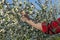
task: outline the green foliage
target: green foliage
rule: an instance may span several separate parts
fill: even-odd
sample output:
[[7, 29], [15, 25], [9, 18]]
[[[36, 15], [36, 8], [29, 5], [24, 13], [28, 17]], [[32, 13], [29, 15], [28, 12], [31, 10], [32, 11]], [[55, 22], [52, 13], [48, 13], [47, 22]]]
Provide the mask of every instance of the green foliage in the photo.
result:
[[2, 9], [2, 5], [0, 3], [0, 9]]
[[[60, 39], [60, 37], [57, 36], [56, 38], [53, 34], [53, 37], [49, 37], [52, 36], [52, 35], [47, 35], [41, 32], [41, 31], [34, 28], [27, 24], [27, 23], [24, 22], [20, 19], [22, 15], [21, 15], [21, 13], [20, 13], [23, 9], [25, 12], [27, 12], [27, 15], [29, 15], [30, 18], [36, 22], [37, 24], [38, 22], [43, 22], [43, 21], [50, 22], [51, 20], [56, 20], [52, 18], [55, 18], [53, 15], [56, 15], [57, 12], [56, 12], [57, 10], [55, 10], [55, 7], [53, 6], [52, 7], [51, 6], [52, 4], [49, 4], [51, 2], [47, 0], [45, 0], [45, 2], [43, 3], [41, 2], [41, 0], [36, 1], [36, 4], [41, 8], [40, 10], [39, 9], [36, 9], [35, 5], [28, 1], [28, 0], [24, 0], [24, 2], [21, 1], [21, 0], [19, 1], [18, 0], [12, 0], [13, 2], [12, 4], [10, 4], [5, 1], [4, 2], [0, 4], [0, 40], [59, 40]], [[50, 5], [50, 7], [48, 5]], [[53, 14], [54, 12], [55, 14]], [[0, 1], [1, 2], [1, 1]], [[51, 7], [51, 8], [50, 7]]]

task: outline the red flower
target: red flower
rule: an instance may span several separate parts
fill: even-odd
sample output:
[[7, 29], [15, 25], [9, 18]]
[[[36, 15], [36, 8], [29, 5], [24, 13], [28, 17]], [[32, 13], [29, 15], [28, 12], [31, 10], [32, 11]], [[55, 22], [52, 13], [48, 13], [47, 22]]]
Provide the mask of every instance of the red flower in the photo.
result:
[[60, 26], [58, 26], [56, 30], [56, 33], [60, 33]]
[[60, 22], [60, 18], [56, 19]]
[[55, 28], [58, 26], [58, 22], [56, 21], [52, 21], [51, 25], [54, 29]]
[[60, 25], [60, 18], [57, 19], [57, 20]]

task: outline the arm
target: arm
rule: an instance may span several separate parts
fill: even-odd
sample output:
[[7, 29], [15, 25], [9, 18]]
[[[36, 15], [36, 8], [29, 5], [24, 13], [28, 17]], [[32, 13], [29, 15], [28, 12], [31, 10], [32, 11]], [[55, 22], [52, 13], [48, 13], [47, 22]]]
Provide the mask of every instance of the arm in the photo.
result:
[[[23, 17], [21, 18], [23, 22], [25, 19], [25, 22], [32, 26], [33, 27], [34, 27], [42, 31], [42, 27], [41, 23], [39, 23], [35, 24], [34, 21], [30, 20], [28, 16], [27, 18], [28, 15], [25, 15], [24, 17], [24, 15], [26, 13], [22, 12], [23, 16]], [[23, 13], [24, 13], [24, 14], [23, 14]]]
[[42, 27], [41, 23], [39, 23], [35, 24], [32, 20], [28, 20], [27, 18], [26, 22], [33, 27], [38, 28], [36, 29], [42, 30]]
[[[48, 25], [46, 25], [47, 24], [46, 22], [38, 23], [36, 24], [34, 23], [34, 21], [31, 20], [31, 19], [29, 19], [28, 15], [25, 15], [24, 12], [22, 12], [23, 13], [22, 21], [24, 21], [27, 22], [29, 25], [31, 25], [31, 26], [36, 28], [47, 34], [55, 34], [55, 33], [59, 33], [60, 31], [59, 31], [60, 29], [59, 29], [60, 27], [58, 27], [58, 23], [56, 21], [52, 21], [52, 23], [49, 23]], [[57, 29], [58, 31], [55, 32], [53, 32], [54, 29], [53, 28], [59, 28]], [[60, 21], [60, 18], [56, 20]], [[54, 27], [52, 28], [52, 27]]]

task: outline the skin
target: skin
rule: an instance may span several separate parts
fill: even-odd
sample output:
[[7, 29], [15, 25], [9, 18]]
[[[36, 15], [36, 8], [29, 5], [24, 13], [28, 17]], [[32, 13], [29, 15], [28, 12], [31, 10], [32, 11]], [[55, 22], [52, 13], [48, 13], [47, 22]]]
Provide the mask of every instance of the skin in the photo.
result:
[[[23, 16], [26, 14], [23, 10], [21, 13], [22, 15], [21, 21], [22, 19], [22, 21], [27, 23], [33, 27], [37, 29], [42, 31], [42, 25], [41, 24], [43, 23], [36, 23], [27, 17]], [[27, 14], [26, 16], [28, 16]]]

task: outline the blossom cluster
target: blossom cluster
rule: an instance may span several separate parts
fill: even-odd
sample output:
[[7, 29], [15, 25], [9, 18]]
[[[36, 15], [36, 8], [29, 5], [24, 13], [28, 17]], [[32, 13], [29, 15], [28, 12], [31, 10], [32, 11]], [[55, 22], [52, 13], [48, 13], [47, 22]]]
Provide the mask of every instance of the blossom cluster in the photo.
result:
[[[47, 6], [48, 3], [47, 2], [48, 2], [48, 0], [46, 0], [46, 3], [43, 4], [40, 4], [39, 0], [38, 0], [38, 4], [36, 0], [36, 3], [41, 9], [37, 9], [36, 6], [33, 3], [29, 2], [29, 0], [25, 0], [23, 1], [21, 0], [19, 1], [19, 0], [12, 0], [13, 1], [13, 3], [9, 3], [4, 0], [2, 0], [0, 1], [0, 40], [40, 40], [41, 39], [41, 40], [44, 40], [44, 37], [46, 37], [47, 38], [48, 36], [47, 36], [39, 30], [38, 30], [30, 26], [30, 25], [27, 24], [27, 23], [25, 23], [21, 20], [21, 17], [22, 15], [21, 15], [21, 12], [22, 10], [26, 12], [26, 14], [28, 14], [31, 19], [34, 20], [35, 22], [38, 23], [38, 22], [43, 22], [43, 21], [50, 22], [51, 20], [55, 20], [55, 17], [53, 15], [55, 15], [56, 14], [56, 10], [54, 8], [51, 8], [49, 9], [49, 7]], [[55, 14], [53, 14], [53, 11]], [[46, 3], [47, 3], [47, 4]]]

